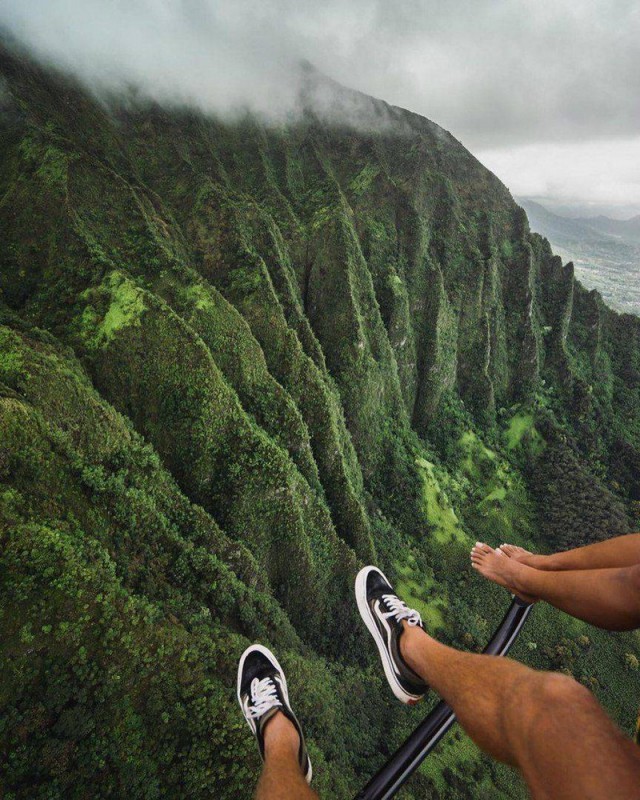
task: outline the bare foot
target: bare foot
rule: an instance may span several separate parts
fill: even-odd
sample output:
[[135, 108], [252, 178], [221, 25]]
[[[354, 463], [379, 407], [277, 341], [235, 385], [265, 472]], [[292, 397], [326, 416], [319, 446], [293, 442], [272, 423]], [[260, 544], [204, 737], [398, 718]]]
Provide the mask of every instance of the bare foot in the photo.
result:
[[518, 562], [537, 569], [551, 569], [551, 564], [549, 563], [549, 556], [535, 554], [521, 547], [509, 544], [503, 544], [499, 546], [498, 550]]
[[531, 551], [528, 551], [521, 547], [505, 543], [500, 545], [498, 549], [503, 553], [509, 557], [513, 558], [518, 561], [521, 561], [527, 557], [533, 555]]
[[523, 567], [518, 560], [508, 556], [499, 549], [495, 550], [483, 543], [477, 542], [471, 552], [472, 567], [480, 572], [483, 576], [508, 590], [526, 602], [531, 603], [537, 602], [537, 598], [524, 592], [520, 588], [520, 580]]

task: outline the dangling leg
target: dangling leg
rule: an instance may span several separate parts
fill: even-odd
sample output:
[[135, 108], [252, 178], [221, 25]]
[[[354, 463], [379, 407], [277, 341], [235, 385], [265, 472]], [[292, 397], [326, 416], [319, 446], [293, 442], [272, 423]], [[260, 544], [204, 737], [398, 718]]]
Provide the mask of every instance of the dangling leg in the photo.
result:
[[640, 534], [636, 533], [623, 536], [615, 537], [605, 541], [570, 550], [548, 555], [534, 554], [514, 545], [504, 544], [499, 547], [505, 554], [524, 564], [541, 570], [550, 571], [596, 569], [631, 566], [635, 564], [640, 564]]
[[545, 571], [532, 568], [481, 543], [477, 543], [471, 554], [472, 566], [485, 577], [516, 593], [534, 596], [575, 617], [607, 630], [629, 630], [640, 627], [640, 564], [624, 567], [591, 570]]
[[405, 630], [400, 640], [401, 653], [409, 666], [450, 704], [464, 729], [483, 750], [497, 759], [520, 768], [535, 800], [601, 800], [630, 800], [640, 798], [640, 750], [617, 729], [588, 690], [569, 677], [560, 674], [534, 671], [509, 659], [464, 653], [440, 644], [418, 627], [410, 627], [404, 622]]
[[302, 800], [318, 800], [318, 795], [308, 786], [312, 776], [312, 769], [301, 726], [289, 704], [286, 677], [275, 655], [263, 645], [255, 644], [246, 649], [239, 660], [237, 682], [237, 697], [243, 715], [257, 742], [264, 764], [255, 794], [256, 800], [288, 800], [293, 797]]
[[255, 800], [308, 800], [318, 800], [318, 794], [308, 786], [300, 768], [298, 752], [300, 741], [294, 725], [279, 712], [269, 720], [264, 730], [264, 766], [256, 789]]

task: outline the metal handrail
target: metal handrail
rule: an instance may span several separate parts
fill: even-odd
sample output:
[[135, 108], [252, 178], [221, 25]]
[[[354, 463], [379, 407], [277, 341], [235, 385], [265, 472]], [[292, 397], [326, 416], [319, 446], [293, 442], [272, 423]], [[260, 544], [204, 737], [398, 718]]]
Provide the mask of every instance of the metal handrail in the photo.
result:
[[[392, 797], [404, 783], [408, 779], [456, 721], [455, 712], [442, 700], [417, 727], [400, 747], [357, 795], [355, 800], [387, 800]], [[495, 633], [483, 651], [485, 654], [501, 656], [506, 655], [524, 624], [533, 606], [514, 597], [512, 603]]]

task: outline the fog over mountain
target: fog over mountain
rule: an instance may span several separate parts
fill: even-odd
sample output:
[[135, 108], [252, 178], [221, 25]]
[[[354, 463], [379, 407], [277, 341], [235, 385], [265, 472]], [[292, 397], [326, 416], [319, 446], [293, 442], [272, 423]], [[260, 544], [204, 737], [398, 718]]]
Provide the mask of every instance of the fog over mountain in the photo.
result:
[[119, 0], [106, 4], [97, 0], [0, 0], [0, 25], [43, 58], [74, 72], [93, 87], [122, 89], [134, 85], [163, 102], [190, 103], [208, 111], [229, 114], [247, 107], [276, 119], [295, 112], [300, 82], [299, 61], [306, 58], [324, 73], [346, 85], [425, 115], [447, 128], [501, 177], [514, 192], [617, 205], [640, 201], [640, 175], [629, 163], [639, 163], [638, 113], [640, 37], [639, 8], [626, 0], [596, 0], [581, 5], [565, 0], [552, 4], [521, 0], [439, 3], [434, 0], [404, 0], [390, 5], [379, 0], [315, 3], [305, 0], [239, 0], [233, 4], [212, 1], [170, 3], [159, 0]]

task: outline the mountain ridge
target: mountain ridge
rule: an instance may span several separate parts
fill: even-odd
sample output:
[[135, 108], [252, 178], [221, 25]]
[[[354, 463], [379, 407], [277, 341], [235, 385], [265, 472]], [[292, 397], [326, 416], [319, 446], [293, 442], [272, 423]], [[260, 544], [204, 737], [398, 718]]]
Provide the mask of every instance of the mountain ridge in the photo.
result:
[[540, 216], [548, 216], [549, 220], [561, 220], [569, 226], [570, 231], [575, 224], [575, 231], [583, 236], [589, 233], [593, 234], [626, 238], [635, 240], [640, 232], [640, 215], [636, 215], [626, 219], [617, 219], [601, 214], [593, 217], [585, 216], [576, 217], [557, 213], [551, 210], [544, 205], [528, 197], [515, 198], [524, 207], [534, 211]]
[[[378, 561], [438, 634], [459, 647], [479, 649], [506, 596], [468, 574], [468, 548], [477, 538], [508, 537], [537, 548], [566, 546], [630, 530], [637, 518], [640, 453], [640, 320], [616, 314], [580, 285], [544, 239], [530, 232], [525, 214], [502, 184], [437, 124], [395, 108], [404, 135], [384, 127], [368, 132], [325, 122], [310, 110], [296, 123], [275, 128], [248, 116], [234, 123], [149, 103], [106, 110], [73, 81], [4, 51], [0, 65], [6, 83], [0, 175], [0, 480], [0, 526], [6, 602], [15, 613], [2, 616], [3, 780], [16, 797], [127, 793], [133, 797], [241, 797], [259, 762], [235, 705], [233, 676], [237, 657], [247, 643], [260, 637], [281, 655], [309, 739], [319, 788], [336, 797], [348, 797], [422, 714], [390, 706], [353, 606], [352, 583], [359, 564]], [[613, 638], [566, 624], [541, 608], [516, 655], [537, 667], [572, 669], [629, 728], [633, 710], [625, 656], [638, 650], [632, 637]], [[403, 796], [471, 796], [522, 797], [523, 787], [503, 766], [489, 769], [476, 751], [453, 737], [413, 780]]]
[[595, 217], [586, 218], [586, 222], [598, 230], [609, 233], [612, 235], [634, 239], [636, 241], [640, 241], [640, 215], [636, 215], [628, 219], [622, 220], [613, 219], [603, 215], [599, 215]]

